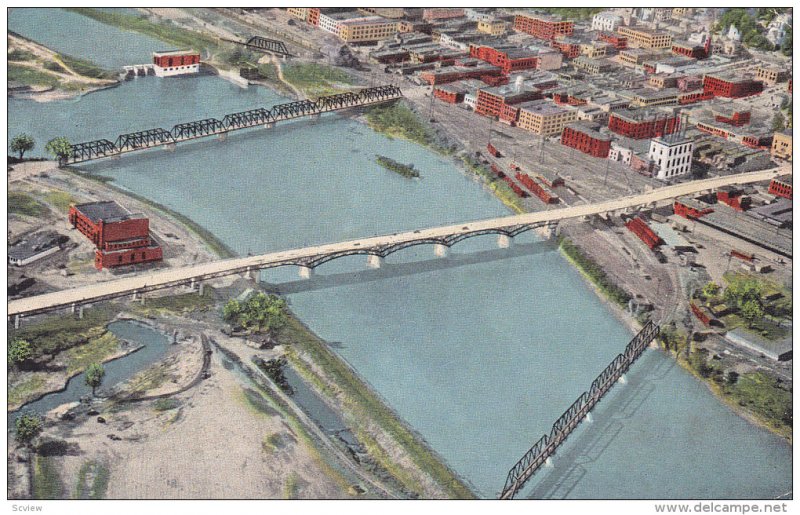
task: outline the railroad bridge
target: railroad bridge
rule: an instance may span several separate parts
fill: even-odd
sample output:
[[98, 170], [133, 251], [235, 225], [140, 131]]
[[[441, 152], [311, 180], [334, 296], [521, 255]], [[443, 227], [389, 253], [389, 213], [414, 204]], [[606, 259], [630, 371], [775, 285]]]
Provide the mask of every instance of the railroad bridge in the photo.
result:
[[328, 112], [394, 101], [403, 97], [400, 87], [392, 85], [383, 85], [350, 92], [320, 97], [315, 100], [302, 100], [276, 105], [269, 108], [259, 108], [225, 115], [222, 119], [210, 118], [188, 122], [178, 123], [169, 130], [162, 128], [153, 128], [121, 135], [114, 140], [102, 139], [71, 145], [70, 155], [60, 160], [61, 166], [104, 158], [118, 156], [124, 153], [158, 147], [170, 148], [178, 143], [216, 135], [221, 136], [233, 131], [261, 126], [271, 128], [276, 123], [306, 117], [317, 116]]
[[224, 38], [221, 40], [245, 46], [249, 49], [266, 53], [271, 53], [283, 56], [291, 56], [286, 45], [283, 41], [273, 39], [260, 36], [251, 36], [246, 42]]

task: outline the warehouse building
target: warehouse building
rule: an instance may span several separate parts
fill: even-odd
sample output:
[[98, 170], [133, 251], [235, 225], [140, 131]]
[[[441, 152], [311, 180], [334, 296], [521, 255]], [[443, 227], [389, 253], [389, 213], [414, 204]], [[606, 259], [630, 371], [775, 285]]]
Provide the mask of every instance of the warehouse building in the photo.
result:
[[69, 211], [69, 222], [89, 239], [97, 248], [95, 255], [95, 265], [96, 269], [162, 260], [162, 248], [152, 238], [149, 231], [149, 219], [141, 214], [131, 213], [113, 200], [75, 205], [71, 205]]

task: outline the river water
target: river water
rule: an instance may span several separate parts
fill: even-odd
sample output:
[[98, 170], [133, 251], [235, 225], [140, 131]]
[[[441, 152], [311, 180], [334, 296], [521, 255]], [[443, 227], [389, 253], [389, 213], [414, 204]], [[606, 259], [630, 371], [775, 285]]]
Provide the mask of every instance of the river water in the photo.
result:
[[[143, 324], [128, 320], [120, 320], [108, 324], [108, 330], [118, 338], [127, 342], [134, 347], [141, 347], [137, 351], [117, 359], [108, 362], [103, 365], [105, 373], [102, 384], [98, 389], [98, 393], [102, 394], [129, 379], [142, 370], [155, 363], [166, 354], [169, 348], [167, 336]], [[63, 404], [74, 402], [91, 395], [92, 390], [85, 382], [85, 372], [71, 378], [63, 391], [48, 394], [33, 402], [27, 404], [19, 411], [43, 414]], [[9, 427], [16, 417], [16, 412], [8, 415]]]
[[[498, 250], [492, 237], [472, 239], [455, 246], [447, 259], [434, 258], [431, 247], [415, 247], [390, 256], [382, 270], [366, 270], [364, 257], [344, 258], [321, 266], [312, 280], [299, 281], [294, 269], [267, 271], [262, 277], [287, 295], [293, 311], [336, 350], [482, 497], [496, 497], [511, 466], [625, 346], [632, 336], [610, 313], [575, 271], [551, 245], [529, 234], [521, 236], [512, 250]], [[241, 255], [503, 215], [508, 209], [448, 160], [410, 143], [388, 139], [351, 120], [331, 114], [314, 123], [305, 121], [180, 146], [173, 152], [156, 150], [83, 166], [89, 171], [113, 178], [118, 185], [170, 207], [203, 225]], [[702, 385], [659, 352], [648, 350], [627, 377], [595, 410], [593, 423], [583, 425], [559, 452], [552, 467], [540, 471], [521, 496], [539, 498], [728, 498], [773, 497], [791, 490], [791, 449], [785, 442], [737, 417]], [[14, 100], [9, 101], [9, 133], [30, 132], [40, 142], [61, 134], [75, 141], [116, 138], [117, 134], [225, 114], [285, 101], [263, 88], [242, 89], [214, 76], [163, 80], [149, 76], [75, 100], [43, 104]], [[101, 62], [100, 55], [111, 52], [89, 43], [95, 38], [121, 38], [120, 32], [82, 17], [71, 20], [83, 36], [83, 47], [71, 40], [69, 53]], [[10, 28], [38, 41], [60, 18], [42, 10], [10, 17]], [[378, 167], [373, 158], [376, 152], [416, 166], [423, 178], [410, 181]], [[45, 42], [62, 51], [59, 38]]]

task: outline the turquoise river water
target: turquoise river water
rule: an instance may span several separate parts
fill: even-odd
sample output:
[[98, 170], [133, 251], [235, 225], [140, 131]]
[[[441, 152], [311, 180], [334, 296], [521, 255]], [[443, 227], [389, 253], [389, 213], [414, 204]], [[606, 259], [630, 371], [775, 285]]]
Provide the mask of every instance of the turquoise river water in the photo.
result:
[[[433, 449], [483, 497], [496, 497], [511, 466], [625, 346], [632, 336], [611, 314], [578, 274], [551, 245], [527, 234], [511, 250], [497, 250], [494, 238], [476, 238], [455, 246], [448, 259], [435, 259], [431, 247], [415, 247], [390, 256], [382, 270], [367, 270], [364, 257], [345, 258], [321, 266], [312, 280], [299, 281], [295, 269], [265, 272], [262, 277], [288, 296], [293, 311], [337, 351]], [[411, 143], [389, 139], [352, 120], [330, 114], [315, 123], [306, 121], [179, 146], [174, 152], [156, 150], [82, 166], [89, 171], [113, 178], [116, 184], [179, 211], [211, 231], [239, 254], [263, 252], [508, 214], [503, 205], [450, 161]], [[558, 453], [552, 466], [540, 471], [520, 496], [535, 498], [773, 498], [791, 490], [791, 449], [785, 441], [744, 421], [715, 399], [708, 389], [659, 352], [648, 350], [628, 375], [627, 383], [618, 385]], [[141, 78], [78, 99], [43, 104], [9, 100], [9, 133], [30, 132], [39, 143], [61, 134], [73, 141], [86, 141], [154, 127], [171, 128], [173, 124], [278, 103], [286, 100], [262, 88], [241, 89], [215, 76], [176, 79]], [[72, 54], [115, 67], [129, 60], [124, 47], [104, 48], [93, 41], [127, 40], [136, 53], [129, 61], [142, 62], [146, 52], [165, 45], [71, 14], [67, 16], [79, 41], [51, 32], [65, 14], [46, 10], [13, 10], [9, 29]], [[411, 181], [378, 167], [375, 152], [417, 166], [423, 178]]]

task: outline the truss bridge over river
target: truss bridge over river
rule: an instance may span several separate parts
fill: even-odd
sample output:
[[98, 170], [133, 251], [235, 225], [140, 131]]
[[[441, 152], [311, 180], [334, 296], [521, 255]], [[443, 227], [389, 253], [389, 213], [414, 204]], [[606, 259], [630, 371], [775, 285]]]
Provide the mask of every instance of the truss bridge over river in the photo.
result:
[[222, 119], [211, 118], [180, 123], [167, 130], [163, 128], [152, 128], [117, 136], [115, 140], [101, 139], [71, 145], [69, 155], [59, 161], [61, 165], [74, 164], [99, 159], [118, 156], [125, 153], [160, 147], [171, 148], [178, 143], [213, 136], [223, 137], [230, 132], [243, 129], [259, 127], [272, 128], [276, 123], [306, 117], [315, 117], [324, 113], [388, 102], [402, 98], [402, 93], [399, 87], [392, 85], [383, 85], [363, 89], [358, 91], [319, 97], [315, 100], [301, 100], [273, 106], [269, 108], [259, 108], [225, 115]]

